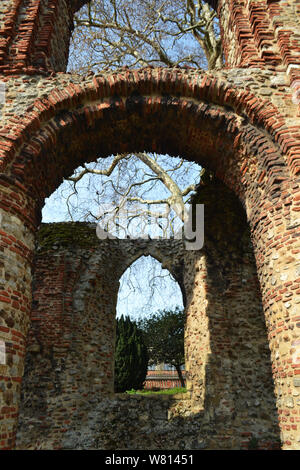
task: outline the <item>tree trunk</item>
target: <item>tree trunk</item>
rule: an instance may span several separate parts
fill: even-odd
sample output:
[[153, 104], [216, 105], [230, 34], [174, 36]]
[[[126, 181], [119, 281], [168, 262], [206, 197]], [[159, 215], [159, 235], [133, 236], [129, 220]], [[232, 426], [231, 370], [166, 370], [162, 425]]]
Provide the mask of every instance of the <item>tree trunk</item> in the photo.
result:
[[178, 374], [179, 379], [182, 387], [184, 388], [185, 387], [185, 383], [183, 378], [182, 371], [179, 364], [179, 366], [177, 365], [175, 365], [176, 370]]

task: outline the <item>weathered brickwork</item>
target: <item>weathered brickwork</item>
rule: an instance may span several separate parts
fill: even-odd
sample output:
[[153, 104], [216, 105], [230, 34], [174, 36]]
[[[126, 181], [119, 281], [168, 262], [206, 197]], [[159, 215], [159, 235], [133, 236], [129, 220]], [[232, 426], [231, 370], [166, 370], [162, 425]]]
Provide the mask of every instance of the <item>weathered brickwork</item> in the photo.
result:
[[185, 332], [186, 352], [186, 366], [192, 409], [208, 416], [217, 434], [217, 448], [223, 445], [234, 448], [238, 443], [241, 449], [249, 436], [256, 437], [269, 442], [274, 445], [279, 436], [274, 395], [274, 387], [271, 377], [270, 351], [266, 340], [267, 333], [263, 316], [263, 310], [252, 246], [243, 209], [230, 191], [217, 181], [201, 185], [196, 201], [205, 205], [205, 244], [202, 250], [188, 253], [185, 257], [185, 286], [187, 294], [187, 320]]
[[[0, 341], [4, 341], [8, 352], [6, 363], [0, 365], [1, 376], [0, 397], [0, 448], [14, 448], [20, 392], [24, 363], [24, 342], [30, 322], [31, 288], [30, 282], [35, 232], [39, 224], [44, 200], [77, 166], [94, 159], [96, 154], [103, 156], [119, 152], [146, 150], [182, 156], [212, 170], [240, 199], [250, 228], [270, 348], [280, 436], [283, 449], [299, 449], [299, 378], [300, 371], [299, 346], [300, 276], [299, 272], [300, 150], [300, 89], [299, 4], [296, 0], [260, 1], [219, 0], [210, 2], [219, 13], [226, 64], [224, 69], [211, 72], [189, 69], [153, 69], [105, 71], [83, 77], [65, 73], [73, 13], [86, 2], [82, 0], [4, 0], [0, 6], [0, 79], [6, 86], [6, 100], [1, 106], [0, 136], [1, 284], [0, 300], [1, 304]], [[195, 351], [199, 339], [190, 326], [188, 335]], [[204, 274], [210, 272], [210, 258], [198, 262]], [[193, 295], [202, 297], [203, 286], [199, 279]], [[201, 334], [201, 343], [215, 341], [212, 334]], [[211, 327], [206, 315], [201, 315], [203, 328]], [[243, 298], [245, 292], [240, 285], [238, 298]], [[223, 377], [224, 391], [228, 386], [228, 378]], [[204, 393], [199, 384], [199, 398]]]
[[[104, 448], [115, 442], [118, 448], [160, 448], [163, 442], [169, 448], [180, 444], [184, 448], [196, 447], [201, 443], [207, 448], [246, 448], [251, 437], [258, 439], [260, 448], [271, 448], [278, 445], [280, 439], [268, 342], [252, 247], [244, 213], [236, 197], [219, 182], [214, 180], [202, 184], [197, 202], [205, 203], [205, 246], [202, 250], [193, 252], [185, 250], [181, 240], [112, 240], [100, 241], [95, 235], [95, 226], [77, 223], [43, 225], [39, 233], [35, 259], [31, 325], [27, 345], [26, 367], [23, 380], [17, 448]], [[186, 362], [188, 394], [183, 401], [179, 398], [166, 404], [165, 417], [161, 416], [156, 424], [148, 417], [143, 424], [138, 438], [135, 433], [124, 434], [124, 406], [129, 408], [126, 413], [127, 421], [136, 421], [136, 414], [142, 417], [149, 407], [157, 417], [157, 401], [139, 401], [139, 410], [134, 409], [135, 397], [126, 406], [120, 397], [112, 397], [113, 390], [115, 323], [118, 281], [127, 267], [140, 256], [151, 254], [178, 279], [186, 306]], [[111, 424], [103, 413], [108, 405], [114, 409]], [[180, 417], [184, 424], [182, 433], [174, 432]], [[158, 439], [156, 430], [160, 425], [162, 440]], [[188, 432], [192, 423], [194, 433]]]
[[1, 2], [0, 22], [0, 72], [11, 74], [17, 73], [38, 74], [44, 74], [50, 71], [58, 72], [65, 71], [67, 64], [70, 35], [73, 25], [72, 15], [84, 4], [85, 0], [49, 0], [45, 1], [37, 0], [5, 0]]
[[120, 277], [133, 262], [142, 255], [151, 255], [158, 259], [182, 283], [183, 246], [181, 241], [110, 240], [100, 241], [96, 235], [95, 226], [77, 223], [42, 226], [39, 235], [40, 244], [36, 249], [33, 289], [33, 306], [31, 318], [31, 328], [28, 336], [26, 369], [23, 385], [22, 411], [20, 421], [24, 423], [19, 433], [21, 440], [35, 422], [30, 442], [30, 446], [35, 446], [38, 435], [47, 423], [47, 439], [42, 445], [53, 447], [61, 444], [62, 432], [77, 414], [82, 402], [95, 405], [102, 396], [113, 393], [115, 332], [116, 308]]

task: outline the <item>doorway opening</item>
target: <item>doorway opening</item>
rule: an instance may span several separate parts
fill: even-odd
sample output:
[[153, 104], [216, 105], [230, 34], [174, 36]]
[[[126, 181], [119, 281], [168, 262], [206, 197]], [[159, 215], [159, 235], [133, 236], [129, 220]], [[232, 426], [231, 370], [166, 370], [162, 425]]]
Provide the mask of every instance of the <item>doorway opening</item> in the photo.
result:
[[[130, 390], [134, 389], [134, 384], [139, 383], [143, 391], [151, 390], [156, 391], [167, 389], [185, 388], [184, 333], [184, 306], [181, 288], [168, 269], [164, 268], [158, 260], [151, 256], [141, 256], [127, 268], [120, 280], [120, 286], [117, 305], [117, 324], [115, 370], [115, 389], [119, 389], [120, 367], [125, 368], [125, 362], [128, 361], [127, 374], [130, 375], [129, 369], [132, 359], [124, 357], [127, 348], [121, 335], [124, 334], [124, 322], [127, 317], [127, 327], [131, 323], [131, 335], [134, 325], [142, 333], [136, 338], [137, 344], [135, 350], [142, 349], [144, 344], [147, 349], [147, 367], [142, 374], [143, 383], [138, 381], [133, 383], [128, 382]], [[132, 367], [136, 368], [137, 361]], [[127, 342], [132, 341], [129, 336]], [[133, 374], [134, 378], [138, 374]]]

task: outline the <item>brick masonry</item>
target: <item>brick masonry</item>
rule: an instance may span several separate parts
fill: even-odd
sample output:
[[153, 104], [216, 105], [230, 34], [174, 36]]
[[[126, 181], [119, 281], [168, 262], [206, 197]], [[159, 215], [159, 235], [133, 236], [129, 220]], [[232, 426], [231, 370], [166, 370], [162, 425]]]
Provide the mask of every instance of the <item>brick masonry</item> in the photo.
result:
[[[148, 370], [145, 383], [144, 384], [144, 389], [158, 389], [179, 388], [182, 386], [180, 381], [178, 377], [177, 371], [161, 369], [158, 365], [156, 370]], [[185, 370], [182, 373], [184, 381], [185, 379]]]
[[[94, 158], [96, 151], [103, 156], [119, 152], [146, 150], [177, 155], [196, 161], [213, 172], [240, 200], [250, 228], [270, 350], [282, 449], [299, 449], [299, 316], [300, 294], [299, 251], [300, 171], [299, 96], [300, 70], [299, 3], [295, 1], [245, 1], [221, 0], [212, 4], [219, 14], [226, 62], [226, 68], [212, 72], [189, 69], [153, 69], [104, 71], [84, 77], [65, 73], [73, 13], [85, 2], [68, 0], [3, 0], [0, 6], [0, 79], [6, 86], [6, 102], [1, 104], [0, 145], [1, 290], [0, 295], [1, 309], [0, 340], [5, 342], [8, 353], [6, 364], [0, 364], [1, 383], [0, 396], [0, 448], [14, 448], [27, 334], [30, 323], [31, 299], [31, 271], [34, 247], [34, 235], [39, 224], [44, 199], [79, 165]], [[213, 336], [203, 332], [211, 327], [205, 315], [200, 315], [202, 332], [199, 338], [188, 325], [188, 341], [192, 342], [194, 351], [213, 344]], [[209, 266], [210, 260], [197, 260], [199, 270], [209, 277], [213, 271]], [[194, 297], [202, 296], [203, 283], [194, 284]], [[197, 391], [200, 402], [206, 394], [200, 383]], [[229, 373], [223, 380], [228, 384]]]
[[[243, 209], [235, 196], [217, 179], [202, 184], [195, 202], [205, 203], [205, 245], [201, 251], [188, 251], [181, 240], [98, 240], [95, 233], [95, 226], [78, 223], [43, 224], [38, 234], [34, 266], [33, 289], [33, 305], [23, 380], [21, 406], [16, 448], [39, 449], [80, 448], [94, 448], [111, 445], [102, 436], [108, 433], [113, 441], [118, 437], [118, 448], [143, 448], [145, 434], [149, 448], [158, 448], [162, 441], [168, 449], [178, 445], [188, 448], [205, 443], [205, 448], [246, 448], [250, 437], [257, 437], [260, 448], [271, 448], [277, 446], [280, 439], [272, 378], [270, 354], [252, 246]], [[162, 416], [155, 411], [158, 401], [141, 400], [137, 411], [129, 396], [125, 405], [120, 396], [113, 398], [114, 353], [116, 305], [120, 276], [140, 255], [150, 255], [159, 260], [173, 275], [181, 287], [186, 310], [186, 368], [188, 395], [166, 402]], [[138, 425], [141, 420], [135, 416], [145, 416], [139, 439], [124, 433], [124, 406], [128, 408], [126, 413], [127, 421]], [[110, 424], [103, 414], [110, 396], [121, 407]], [[155, 425], [146, 410], [152, 403], [158, 420]], [[185, 431], [173, 433], [179, 418]], [[154, 431], [161, 424], [160, 441]], [[192, 423], [194, 432], [188, 432]]]

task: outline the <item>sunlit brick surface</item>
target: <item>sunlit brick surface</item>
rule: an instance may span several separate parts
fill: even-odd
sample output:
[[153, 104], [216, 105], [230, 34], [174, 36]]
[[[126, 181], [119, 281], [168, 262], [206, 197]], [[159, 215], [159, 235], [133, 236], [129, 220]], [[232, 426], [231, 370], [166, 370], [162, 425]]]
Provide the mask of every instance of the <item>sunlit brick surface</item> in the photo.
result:
[[[154, 151], [183, 157], [195, 161], [211, 170], [240, 200], [250, 229], [270, 350], [277, 412], [268, 421], [277, 420], [282, 449], [299, 449], [299, 333], [300, 275], [299, 271], [300, 147], [299, 85], [300, 81], [299, 1], [244, 1], [222, 0], [213, 3], [220, 16], [226, 68], [208, 73], [202, 70], [149, 68], [134, 71], [127, 69], [101, 72], [83, 77], [66, 71], [73, 12], [86, 2], [67, 0], [3, 0], [0, 5], [0, 81], [6, 85], [5, 104], [1, 104], [0, 139], [1, 285], [0, 340], [5, 342], [7, 351], [6, 364], [0, 364], [1, 383], [0, 390], [0, 448], [14, 448], [27, 333], [30, 323], [31, 297], [31, 269], [34, 247], [34, 235], [40, 220], [40, 212], [44, 201], [77, 166], [94, 159], [97, 152], [104, 156], [119, 152]], [[206, 289], [204, 281], [217, 273], [218, 258], [199, 258], [192, 263], [190, 280], [186, 288], [191, 305], [187, 344], [194, 362], [198, 365], [203, 349], [206, 358], [200, 368], [191, 368], [190, 374], [195, 378], [191, 397], [196, 409], [205, 406], [205, 394], [210, 392], [209, 410], [220, 409], [220, 390], [226, 391], [230, 384], [240, 381], [224, 366], [219, 388], [209, 387], [214, 367], [221, 365], [207, 359], [217, 349], [222, 321], [210, 321], [209, 311], [196, 306], [197, 297], [221, 307], [222, 301], [213, 284]], [[227, 340], [224, 357], [233, 361], [241, 343]], [[229, 401], [225, 392], [222, 404], [226, 417], [235, 420], [234, 404]], [[231, 290], [227, 297], [248, 308], [244, 298], [247, 291], [240, 286], [236, 297]], [[235, 445], [229, 431], [211, 446]], [[257, 335], [252, 335], [249, 350], [258, 351]], [[199, 383], [204, 368], [208, 383]], [[216, 238], [213, 250], [218, 250], [220, 240]], [[209, 419], [222, 420], [211, 413]], [[249, 438], [243, 428], [244, 439]], [[228, 318], [224, 323], [229, 328]]]

